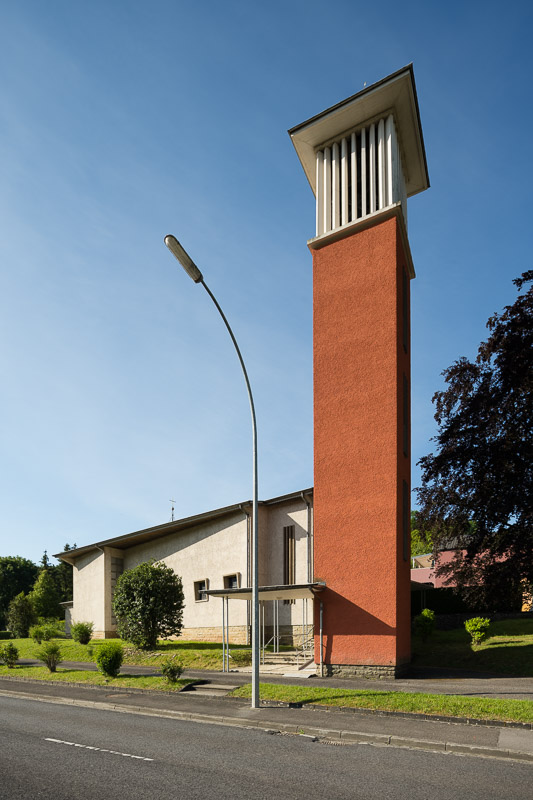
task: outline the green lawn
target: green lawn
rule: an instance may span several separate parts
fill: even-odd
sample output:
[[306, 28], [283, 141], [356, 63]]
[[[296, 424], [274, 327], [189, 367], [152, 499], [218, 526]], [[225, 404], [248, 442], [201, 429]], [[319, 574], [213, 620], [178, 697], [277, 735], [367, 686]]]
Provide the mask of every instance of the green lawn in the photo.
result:
[[[138, 651], [124, 642], [124, 665], [134, 665], [159, 667], [164, 656], [177, 654], [185, 668], [198, 669], [222, 670], [222, 644], [201, 642], [195, 642], [159, 641], [157, 651]], [[81, 645], [70, 639], [54, 639], [60, 646], [63, 660], [70, 661], [90, 662], [95, 660], [96, 651], [103, 644], [104, 640], [92, 640], [89, 645]], [[40, 646], [30, 639], [15, 639], [10, 640], [18, 649], [20, 659], [36, 658]], [[238, 645], [230, 649], [241, 649]]]
[[91, 685], [106, 685], [113, 687], [144, 689], [159, 691], [178, 691], [191, 681], [182, 679], [174, 684], [169, 684], [166, 679], [161, 676], [144, 676], [123, 674], [116, 678], [108, 678], [99, 672], [83, 670], [78, 670], [58, 667], [56, 672], [52, 673], [45, 667], [18, 666], [10, 669], [4, 666], [0, 666], [0, 676], [6, 676], [18, 678], [35, 679], [46, 681], [63, 682]]
[[[260, 684], [260, 698], [293, 703], [316, 704], [332, 707], [359, 708], [387, 711], [398, 711], [422, 714], [467, 717], [474, 719], [487, 719], [533, 723], [533, 703], [529, 701], [466, 697], [450, 695], [437, 695], [384, 691], [331, 689], [322, 687], [294, 686], [274, 684]], [[251, 685], [247, 684], [234, 691], [232, 696], [247, 698], [251, 696]]]
[[533, 677], [533, 619], [511, 619], [494, 622], [490, 629], [490, 637], [484, 643], [473, 650], [470, 645], [470, 638], [464, 628], [447, 631], [435, 631], [425, 644], [417, 637], [413, 637], [413, 666], [441, 667], [490, 672], [519, 677]]

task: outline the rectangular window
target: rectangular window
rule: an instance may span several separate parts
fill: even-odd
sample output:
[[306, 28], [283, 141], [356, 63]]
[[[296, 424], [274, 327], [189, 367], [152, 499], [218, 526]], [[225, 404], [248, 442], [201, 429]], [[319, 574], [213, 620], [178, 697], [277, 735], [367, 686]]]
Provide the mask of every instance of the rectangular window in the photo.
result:
[[403, 338], [403, 346], [406, 353], [408, 352], [409, 338], [409, 281], [405, 270], [402, 270], [402, 316]]
[[403, 378], [403, 452], [406, 457], [409, 455], [409, 442], [410, 438], [409, 421], [410, 414], [409, 413], [410, 408], [409, 399], [409, 382], [407, 377], [404, 373]]
[[208, 579], [197, 581], [194, 584], [194, 593], [195, 601], [198, 602], [206, 601], [210, 598], [207, 594], [208, 586]]
[[408, 484], [403, 480], [402, 516], [403, 540], [403, 557], [404, 561], [408, 561], [410, 552], [410, 497]]
[[284, 585], [292, 585], [296, 583], [295, 556], [295, 529], [294, 525], [284, 527], [283, 531], [284, 541]]
[[240, 573], [233, 574], [224, 576], [223, 580], [225, 589], [235, 589], [239, 588], [240, 584]]

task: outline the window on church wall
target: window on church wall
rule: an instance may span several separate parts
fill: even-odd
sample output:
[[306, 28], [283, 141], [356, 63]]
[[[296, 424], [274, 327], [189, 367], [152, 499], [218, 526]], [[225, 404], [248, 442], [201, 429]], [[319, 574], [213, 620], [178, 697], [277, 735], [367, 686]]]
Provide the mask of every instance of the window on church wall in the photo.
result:
[[404, 562], [409, 560], [410, 542], [410, 497], [409, 488], [407, 482], [403, 481], [402, 513], [403, 555]]
[[235, 589], [239, 588], [240, 584], [240, 573], [237, 573], [224, 576], [223, 581], [224, 585], [224, 589]]
[[209, 597], [207, 594], [208, 586], [209, 582], [208, 579], [205, 579], [194, 582], [194, 596], [196, 602], [201, 602], [208, 601]]
[[296, 583], [295, 556], [295, 529], [294, 524], [290, 526], [285, 526], [283, 530], [284, 544], [284, 585], [292, 585]]
[[402, 270], [402, 320], [403, 342], [404, 351], [408, 353], [409, 337], [409, 287], [408, 278], [405, 270]]
[[404, 373], [403, 378], [403, 451], [405, 457], [409, 456], [409, 441], [410, 437], [409, 424], [409, 382], [407, 377]]

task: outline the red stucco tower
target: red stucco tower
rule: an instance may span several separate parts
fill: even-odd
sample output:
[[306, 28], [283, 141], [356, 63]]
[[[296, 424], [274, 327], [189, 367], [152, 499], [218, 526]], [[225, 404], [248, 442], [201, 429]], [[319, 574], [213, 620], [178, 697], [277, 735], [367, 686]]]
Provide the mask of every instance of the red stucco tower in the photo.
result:
[[[307, 243], [313, 255], [314, 351], [314, 578], [327, 584], [320, 597], [323, 607], [322, 661], [327, 674], [397, 675], [410, 658], [410, 282], [414, 275], [407, 233], [407, 197], [427, 189], [429, 182], [413, 72], [411, 65], [288, 131], [317, 200], [316, 236]], [[316, 617], [316, 662], [320, 661], [318, 613]]]

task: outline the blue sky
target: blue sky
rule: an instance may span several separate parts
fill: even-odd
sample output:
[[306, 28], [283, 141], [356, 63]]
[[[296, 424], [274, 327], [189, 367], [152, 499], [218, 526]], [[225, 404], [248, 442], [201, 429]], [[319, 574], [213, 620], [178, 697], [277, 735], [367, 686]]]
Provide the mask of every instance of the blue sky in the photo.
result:
[[266, 498], [312, 486], [312, 390], [311, 257], [305, 242], [314, 235], [314, 199], [286, 130], [412, 61], [414, 66], [432, 188], [409, 201], [409, 237], [418, 278], [412, 283], [413, 485], [419, 484], [416, 460], [430, 451], [434, 431], [432, 393], [441, 386], [440, 372], [462, 354], [473, 358], [490, 315], [515, 299], [512, 279], [531, 266], [532, 227], [530, 217], [531, 151], [532, 5], [525, 2], [328, 2], [207, 2], [99, 0], [83, 3], [72, 0], [5, 0], [0, 5], [0, 365], [1, 482], [0, 553], [39, 560], [43, 551], [60, 552], [65, 542], [83, 544], [168, 521], [171, 497], [181, 517], [251, 497], [250, 425], [245, 389], [232, 346], [208, 297], [183, 274], [162, 243], [166, 233], [175, 233], [196, 260], [231, 322], [248, 365], [258, 416], [260, 497]]

